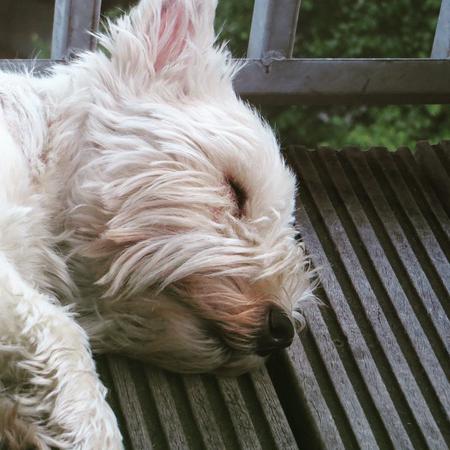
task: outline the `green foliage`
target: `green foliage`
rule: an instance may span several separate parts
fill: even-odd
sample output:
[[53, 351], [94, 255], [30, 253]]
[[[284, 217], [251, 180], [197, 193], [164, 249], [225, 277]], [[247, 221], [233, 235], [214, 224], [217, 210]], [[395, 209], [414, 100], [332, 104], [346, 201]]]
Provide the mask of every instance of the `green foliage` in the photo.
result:
[[220, 40], [228, 41], [231, 48], [232, 52], [235, 57], [245, 57], [250, 31], [253, 6], [253, 1], [231, 0], [219, 1], [215, 24], [220, 36]]
[[317, 2], [310, 0], [303, 0], [302, 5], [302, 12], [299, 23], [299, 32], [296, 49], [298, 56], [311, 57], [428, 57], [430, 53], [441, 0], [427, 0], [420, 2], [413, 0], [398, 0], [390, 2], [375, 2], [368, 0], [344, 1], [324, 0]]
[[35, 52], [36, 57], [41, 59], [45, 59], [50, 58], [51, 49], [50, 46], [50, 42], [47, 41], [42, 38], [38, 33], [35, 32], [31, 34], [31, 43], [34, 49], [36, 49]]
[[[422, 2], [411, 0], [397, 0], [393, 2], [375, 2], [368, 0], [323, 0], [319, 2], [311, 0], [302, 0], [294, 57], [429, 57], [441, 0], [426, 0]], [[416, 141], [422, 139], [437, 141], [450, 138], [450, 115], [448, 106], [426, 106], [350, 107], [316, 107], [298, 106], [286, 108], [264, 108], [264, 114], [277, 130], [283, 144], [300, 143], [309, 146], [327, 145], [337, 147], [356, 145], [365, 148], [376, 145], [382, 145], [392, 149], [402, 145], [414, 147]], [[240, 0], [227, 0], [220, 3], [217, 24], [224, 23], [222, 37], [228, 40], [235, 55], [245, 55], [251, 19], [251, 3]]]

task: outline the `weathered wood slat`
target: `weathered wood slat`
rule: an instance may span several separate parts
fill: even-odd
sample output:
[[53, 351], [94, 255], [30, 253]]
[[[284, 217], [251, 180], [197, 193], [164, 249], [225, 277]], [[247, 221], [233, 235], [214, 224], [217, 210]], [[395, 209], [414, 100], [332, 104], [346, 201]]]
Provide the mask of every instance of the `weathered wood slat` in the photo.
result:
[[[418, 162], [427, 177], [428, 184], [433, 188], [439, 200], [442, 204], [448, 216], [450, 216], [450, 174], [449, 170], [450, 148], [450, 142], [447, 141], [442, 143], [438, 146], [432, 147], [425, 142], [418, 142], [416, 156]], [[438, 153], [441, 149], [442, 159], [439, 158]]]
[[[308, 183], [304, 182], [303, 195], [300, 191], [300, 200], [303, 204], [299, 214], [302, 226], [302, 231], [307, 247], [310, 251], [316, 266], [321, 268], [321, 279], [323, 288], [346, 340], [351, 348], [356, 363], [364, 381], [365, 387], [370, 393], [373, 402], [380, 415], [389, 436], [388, 440], [393, 442], [395, 448], [413, 448], [403, 424], [392, 401], [386, 385], [372, 356], [360, 327], [364, 330], [364, 323], [358, 325], [361, 321], [354, 314], [349, 305], [349, 296], [344, 293], [335, 273], [337, 261], [331, 262], [320, 241], [318, 234], [324, 239], [324, 234], [320, 229], [316, 231], [318, 219], [311, 211], [311, 206], [308, 205], [308, 213], [306, 202], [310, 195], [316, 195], [316, 190], [313, 185], [314, 181], [320, 183], [315, 176]], [[304, 164], [305, 158], [303, 151], [300, 155], [296, 149], [289, 153], [291, 158], [295, 163], [294, 167], [299, 171], [298, 166]], [[311, 173], [310, 169], [306, 166], [305, 171]], [[314, 220], [315, 227], [311, 221]], [[352, 378], [357, 374], [353, 373]]]
[[[448, 216], [445, 211], [439, 198], [434, 191], [425, 173], [425, 167], [419, 164], [411, 151], [407, 148], [401, 148], [393, 154], [400, 171], [404, 177], [421, 209], [423, 215], [428, 222], [433, 232], [440, 243], [441, 248], [446, 254], [447, 258], [450, 259], [450, 249], [448, 245], [450, 238], [450, 224], [448, 221]], [[433, 148], [428, 153], [434, 153]], [[421, 152], [415, 151], [416, 156]]]
[[188, 442], [178, 413], [178, 409], [171, 392], [169, 383], [166, 376], [160, 369], [154, 368], [150, 368], [145, 371], [149, 389], [152, 393], [156, 408], [157, 408], [162, 430], [165, 436], [169, 448], [175, 450], [182, 450], [188, 448]]
[[[449, 346], [449, 306], [447, 285], [450, 251], [450, 220], [442, 195], [450, 186], [450, 147], [444, 143], [437, 146], [421, 146], [417, 158], [406, 148], [394, 154], [378, 149], [364, 153], [350, 148], [339, 153], [330, 150], [309, 151], [298, 147], [287, 150], [288, 160], [300, 178], [299, 208], [297, 218], [305, 244], [315, 266], [320, 268], [321, 286], [317, 293], [326, 306], [309, 305], [304, 312], [308, 325], [289, 350], [269, 358], [268, 369], [238, 378], [218, 378], [211, 376], [179, 376], [114, 357], [108, 358], [116, 408], [120, 409], [119, 417], [132, 450], [177, 448], [202, 449], [378, 449], [447, 449], [450, 445], [449, 392], [447, 375], [450, 371]], [[437, 166], [441, 176], [432, 179]]]
[[282, 414], [282, 409], [275, 391], [266, 369], [264, 368], [250, 375], [258, 399], [263, 413], [268, 423], [274, 443], [275, 447], [280, 450], [291, 450], [298, 449], [295, 439], [283, 412]]
[[[324, 151], [317, 151], [325, 168], [326, 172], [337, 188], [352, 222], [358, 237], [367, 251], [371, 265], [379, 278], [378, 282], [383, 285], [384, 289], [389, 298], [396, 300], [392, 304], [414, 349], [414, 352], [420, 360], [423, 368], [429, 377], [429, 381], [433, 386], [437, 395], [444, 390], [442, 397], [442, 402], [446, 410], [450, 411], [450, 386], [429, 341], [408, 300], [403, 288], [398, 279], [399, 275], [395, 273], [362, 207], [351, 187], [334, 152]], [[352, 160], [357, 159], [360, 153], [353, 154]], [[440, 307], [440, 303], [436, 300], [435, 305]], [[447, 340], [450, 331], [447, 327]], [[447, 319], [444, 326], [449, 324]], [[393, 225], [388, 222], [387, 227]], [[445, 336], [445, 327], [442, 331]], [[383, 155], [388, 154], [384, 151]], [[387, 167], [384, 163], [383, 168]]]
[[114, 386], [118, 394], [122, 412], [125, 417], [127, 430], [133, 449], [151, 450], [153, 446], [151, 442], [148, 430], [148, 424], [143, 412], [140, 399], [135, 386], [129, 364], [126, 359], [120, 357], [112, 356], [108, 358], [108, 365], [112, 375]]
[[336, 347], [320, 314], [317, 309], [313, 311], [308, 310], [306, 314], [309, 330], [314, 340], [337, 396], [342, 406], [344, 414], [353, 434], [358, 447], [377, 448], [377, 443], [363, 409], [343, 365]]
[[[415, 234], [422, 247], [423, 251], [432, 262], [432, 266], [436, 271], [444, 286], [446, 293], [450, 299], [450, 273], [447, 259], [444, 253], [426, 221], [416, 203], [395, 166], [390, 154], [383, 149], [374, 149], [369, 159], [369, 163], [372, 167], [377, 165], [380, 175], [384, 174], [388, 183], [383, 186], [390, 186], [389, 192], [393, 193], [405, 216], [401, 223], [405, 228], [410, 224], [413, 228], [412, 239]], [[419, 252], [418, 245], [415, 252]]]
[[[364, 383], [365, 389], [369, 392], [373, 406], [369, 403], [365, 405], [369, 410], [369, 414], [375, 417], [379, 415], [384, 426], [378, 431], [377, 437], [378, 441], [383, 443], [382, 448], [399, 448], [410, 449], [414, 448], [405, 428], [405, 417], [401, 419], [387, 389], [386, 378], [381, 375], [377, 366], [372, 357], [373, 343], [367, 344], [366, 339], [363, 335], [364, 323], [360, 327], [358, 318], [355, 317], [347, 302], [348, 298], [344, 293], [331, 267], [321, 243], [305, 210], [302, 208], [301, 212], [302, 218], [302, 229], [307, 237], [305, 241], [310, 249], [314, 249], [314, 261], [317, 267], [321, 267], [321, 278], [324, 290], [345, 338], [344, 342], [339, 341], [334, 344], [340, 346], [348, 344]], [[358, 376], [354, 371], [350, 375], [353, 383]]]
[[[353, 172], [348, 177], [354, 177], [354, 192], [365, 193], [359, 197], [367, 212], [371, 206], [373, 210], [371, 219], [374, 229], [378, 229], [378, 235], [383, 234], [389, 241], [382, 241], [383, 237], [379, 238], [385, 250], [390, 250], [396, 254], [402, 265], [397, 271], [401, 271], [396, 277], [406, 278], [405, 283], [413, 285], [417, 294], [409, 292], [409, 297], [414, 298], [414, 302], [423, 303], [424, 315], [429, 316], [440, 339], [440, 345], [445, 347], [446, 351], [450, 352], [450, 322], [441, 304], [428, 279], [422, 269], [418, 260], [410, 246], [404, 232], [389, 205], [366, 161], [365, 155], [361, 155], [357, 149], [353, 151], [346, 151], [342, 156], [341, 161], [353, 168]], [[408, 307], [404, 313], [408, 314], [413, 312]], [[389, 262], [393, 264], [393, 257]], [[388, 246], [390, 241], [392, 247]]]
[[96, 364], [97, 370], [102, 380], [108, 388], [107, 396], [107, 400], [115, 413], [121, 430], [125, 448], [130, 450], [132, 447], [131, 440], [128, 431], [128, 427], [124, 415], [125, 409], [121, 407], [121, 395], [117, 392], [117, 387], [119, 383], [115, 385], [113, 374], [111, 370], [111, 359], [115, 357], [107, 355], [96, 357]]
[[202, 377], [195, 375], [185, 376], [183, 381], [190, 401], [193, 415], [198, 425], [199, 430], [202, 436], [202, 440], [203, 444], [206, 449], [222, 449], [226, 448], [221, 432], [221, 424], [218, 423], [213, 413], [213, 406], [208, 397], [207, 391]]
[[[315, 166], [317, 165], [317, 154], [304, 151], [302, 155], [301, 164], [297, 164], [296, 168], [299, 172], [302, 180], [314, 194], [314, 201], [334, 245], [338, 251], [343, 265], [350, 279], [353, 288], [358, 297], [362, 307], [362, 313], [366, 315], [377, 337], [378, 342], [384, 353], [407, 401], [417, 424], [421, 430], [423, 436], [430, 448], [446, 448], [446, 444], [439, 429], [436, 424], [414, 376], [397, 340], [397, 336], [393, 331], [378, 300], [377, 296], [381, 294], [379, 281], [368, 281], [364, 270], [355, 252], [358, 248], [352, 245], [347, 232], [337, 212], [337, 208], [342, 215], [343, 204], [337, 203], [332, 203], [328, 197], [329, 193], [337, 194], [328, 188], [326, 192], [323, 185], [326, 176], [322, 172], [320, 177]], [[350, 230], [350, 238], [355, 238]], [[316, 165], [312, 161], [316, 159]]]
[[258, 449], [262, 448], [260, 443], [249, 412], [236, 379], [228, 378], [219, 378], [218, 382], [220, 390], [225, 400], [234, 429], [239, 442], [240, 448]]
[[290, 408], [293, 416], [298, 417], [299, 402], [304, 403], [313, 427], [317, 434], [314, 438], [314, 442], [308, 442], [308, 446], [305, 445], [305, 440], [308, 430], [301, 430], [308, 425], [307, 421], [291, 419], [291, 423], [296, 424], [294, 432], [301, 435], [297, 440], [300, 444], [301, 448], [323, 448], [329, 450], [335, 450], [346, 449], [339, 432], [332, 412], [326, 401], [318, 383], [310, 362], [306, 354], [302, 342], [297, 336], [292, 345], [287, 352], [290, 358], [282, 362], [288, 367], [280, 372], [278, 383], [285, 383], [286, 372], [290, 372], [294, 378], [294, 382], [287, 387], [289, 397], [284, 403], [284, 408]]
[[[183, 377], [118, 357], [110, 356], [108, 360], [112, 382], [119, 398], [119, 408], [125, 422], [124, 432], [130, 439], [129, 449], [207, 449], [211, 448], [224, 449], [298, 449], [297, 444], [266, 371], [262, 370], [247, 378], [247, 384], [242, 379], [228, 378], [220, 379], [210, 376], [187, 376]], [[217, 390], [211, 399], [209, 389]], [[254, 391], [254, 398], [248, 393]]]

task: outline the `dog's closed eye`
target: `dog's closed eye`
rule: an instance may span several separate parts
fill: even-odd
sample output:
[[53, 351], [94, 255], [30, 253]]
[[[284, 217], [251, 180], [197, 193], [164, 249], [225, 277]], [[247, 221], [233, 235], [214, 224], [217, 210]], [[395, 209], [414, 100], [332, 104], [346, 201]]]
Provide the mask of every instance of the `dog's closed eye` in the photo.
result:
[[247, 199], [247, 195], [242, 186], [238, 182], [231, 178], [227, 178], [227, 183], [230, 189], [232, 198], [237, 210], [236, 217], [242, 217], [244, 209]]

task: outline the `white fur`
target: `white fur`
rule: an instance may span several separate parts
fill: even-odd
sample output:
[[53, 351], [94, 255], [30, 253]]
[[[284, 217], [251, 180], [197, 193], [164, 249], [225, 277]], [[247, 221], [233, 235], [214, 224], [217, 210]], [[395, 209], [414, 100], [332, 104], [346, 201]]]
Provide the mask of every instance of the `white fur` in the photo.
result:
[[239, 372], [259, 366], [264, 360], [254, 354], [255, 338], [264, 321], [268, 305], [275, 304], [296, 316], [297, 303], [311, 296], [310, 275], [302, 246], [295, 242], [293, 221], [296, 180], [284, 163], [272, 132], [254, 111], [236, 97], [231, 81], [236, 69], [224, 48], [214, 46], [214, 0], [142, 0], [131, 13], [110, 26], [108, 35], [99, 37], [106, 52], [86, 53], [70, 65], [55, 67], [48, 76], [40, 78], [27, 74], [0, 73], [0, 397], [11, 399], [22, 421], [35, 425], [37, 448], [121, 449], [121, 437], [114, 417], [105, 400], [105, 390], [97, 377], [90, 347], [97, 351], [118, 351], [182, 372], [217, 371]]

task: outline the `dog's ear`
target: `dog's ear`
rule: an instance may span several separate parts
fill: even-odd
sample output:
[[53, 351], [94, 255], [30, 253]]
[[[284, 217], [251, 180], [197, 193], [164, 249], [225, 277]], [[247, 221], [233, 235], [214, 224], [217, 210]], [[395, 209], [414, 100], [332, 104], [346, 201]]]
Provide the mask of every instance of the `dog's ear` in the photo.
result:
[[214, 18], [217, 0], [141, 0], [139, 4], [115, 23], [110, 23], [109, 34], [102, 39], [102, 43], [111, 55], [111, 61], [120, 77], [129, 83], [133, 83], [140, 92], [156, 80], [171, 81], [183, 84], [183, 90], [186, 90], [186, 84], [198, 85], [198, 80], [191, 79], [209, 74], [212, 65], [217, 69], [226, 66], [227, 56], [223, 50], [217, 50], [213, 48], [215, 38], [214, 29]]

